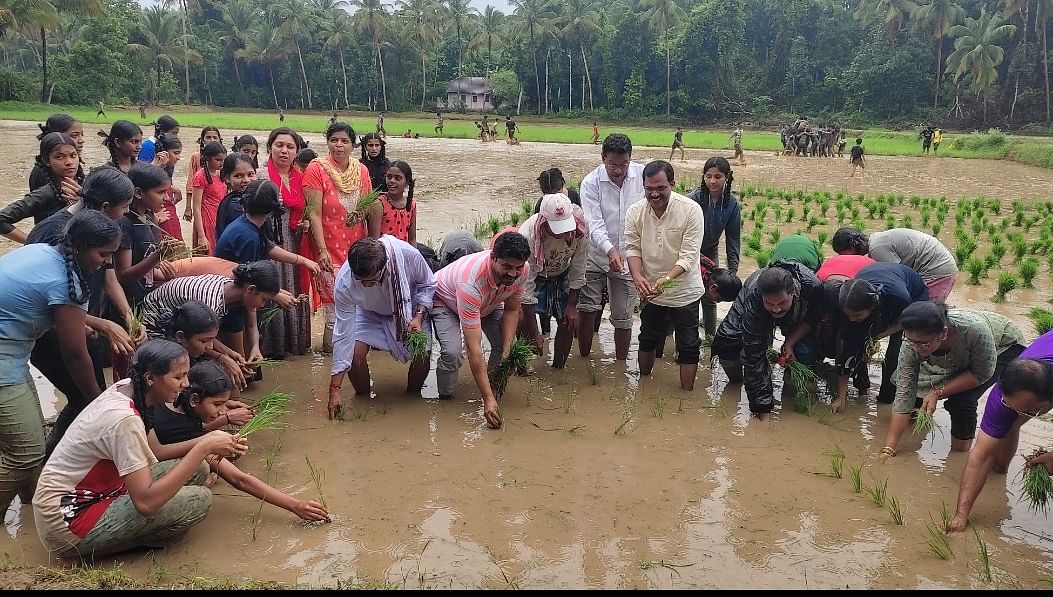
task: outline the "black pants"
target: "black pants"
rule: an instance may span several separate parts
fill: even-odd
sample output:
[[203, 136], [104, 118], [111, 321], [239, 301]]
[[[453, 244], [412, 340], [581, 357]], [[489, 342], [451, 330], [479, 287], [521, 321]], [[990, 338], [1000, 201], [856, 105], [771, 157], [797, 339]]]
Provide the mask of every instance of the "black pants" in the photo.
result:
[[894, 401], [896, 392], [896, 386], [894, 380], [894, 374], [898, 366], [899, 358], [903, 340], [902, 331], [889, 336], [889, 342], [882, 365], [882, 379], [880, 389], [877, 398], [877, 402], [885, 404], [889, 404]]
[[678, 364], [698, 364], [701, 344], [698, 331], [699, 301], [697, 300], [680, 307], [670, 307], [655, 305], [651, 303], [644, 304], [640, 312], [641, 324], [639, 338], [639, 352], [655, 352], [660, 344], [664, 344], [670, 319], [673, 324]]
[[716, 303], [705, 298], [701, 299], [701, 309], [704, 328], [706, 336], [711, 337], [715, 336], [717, 321], [717, 307]]
[[[51, 432], [47, 438], [45, 447], [46, 455], [50, 454], [75, 418], [92, 401], [82, 394], [64, 362], [57, 334], [52, 329], [38, 339], [31, 354], [30, 362], [66, 397], [67, 403], [58, 416]], [[100, 388], [106, 388], [103, 366], [104, 356], [102, 350], [109, 350], [108, 342], [104, 340], [88, 338], [88, 350], [93, 364], [96, 380]]]

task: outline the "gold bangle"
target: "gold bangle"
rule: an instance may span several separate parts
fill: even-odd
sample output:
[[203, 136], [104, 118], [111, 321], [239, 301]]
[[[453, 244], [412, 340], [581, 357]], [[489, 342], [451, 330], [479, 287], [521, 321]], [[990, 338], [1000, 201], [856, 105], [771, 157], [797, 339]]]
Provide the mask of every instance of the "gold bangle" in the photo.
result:
[[897, 453], [895, 449], [889, 446], [885, 446], [880, 450], [879, 454], [886, 456], [894, 457]]

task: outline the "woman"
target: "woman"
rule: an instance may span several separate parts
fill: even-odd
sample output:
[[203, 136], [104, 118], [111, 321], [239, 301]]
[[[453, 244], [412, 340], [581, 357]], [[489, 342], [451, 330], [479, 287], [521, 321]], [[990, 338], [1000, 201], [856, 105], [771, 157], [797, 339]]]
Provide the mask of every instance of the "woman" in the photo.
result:
[[154, 135], [147, 140], [143, 141], [137, 157], [139, 161], [152, 162], [158, 150], [156, 143], [162, 134], [170, 134], [178, 136], [180, 131], [180, 125], [171, 115], [163, 115], [154, 124]]
[[368, 133], [361, 138], [361, 155], [360, 162], [367, 167], [373, 189], [384, 193], [387, 189], [385, 177], [390, 165], [390, 161], [386, 155], [386, 143], [378, 133]]
[[123, 172], [127, 173], [136, 161], [142, 145], [142, 129], [136, 124], [126, 120], [118, 120], [112, 124], [109, 134], [99, 131], [98, 135], [103, 138], [102, 144], [107, 148], [111, 159], [105, 164], [119, 169]]
[[945, 305], [919, 301], [903, 310], [900, 321], [906, 343], [900, 354], [897, 390], [885, 443], [880, 453], [883, 458], [895, 456], [899, 440], [910, 424], [914, 410], [920, 408], [932, 416], [941, 400], [951, 417], [951, 451], [970, 451], [976, 428], [978, 401], [985, 391], [995, 383], [1008, 363], [1019, 356], [1024, 349], [1023, 333], [1007, 318], [993, 312], [958, 309], [948, 310]]
[[[79, 156], [83, 156], [83, 148], [85, 140], [83, 123], [66, 114], [57, 113], [48, 117], [44, 124], [38, 125], [42, 132], [37, 137], [38, 141], [43, 140], [44, 136], [54, 132], [67, 134], [74, 142]], [[29, 190], [33, 191], [50, 183], [49, 170], [46, 165], [35, 162], [29, 177]], [[82, 168], [79, 167], [74, 181], [81, 184], [85, 175]]]
[[348, 123], [335, 122], [325, 131], [329, 156], [313, 160], [304, 174], [303, 184], [312, 238], [318, 257], [307, 256], [320, 264], [322, 271], [314, 287], [315, 306], [321, 305], [324, 309], [325, 327], [323, 338], [323, 351], [331, 353], [333, 329], [335, 323], [334, 294], [335, 273], [345, 264], [348, 251], [354, 242], [367, 236], [379, 238], [383, 209], [379, 201], [374, 202], [364, 213], [356, 208], [358, 200], [370, 194], [373, 189], [367, 167], [351, 158], [351, 152], [354, 148], [355, 131]]
[[197, 140], [198, 148], [191, 156], [189, 161], [188, 174], [186, 185], [186, 196], [189, 197], [193, 194], [193, 178], [202, 165], [201, 160], [201, 150], [210, 143], [215, 142], [224, 143], [219, 129], [213, 126], [206, 126], [202, 130]]
[[[305, 203], [303, 183], [304, 174], [294, 167], [294, 161], [304, 141], [291, 128], [283, 127], [271, 131], [266, 143], [267, 159], [257, 174], [258, 178], [269, 180], [278, 187], [284, 209], [278, 225], [281, 232], [280, 239], [271, 239], [280, 242], [281, 249], [310, 257], [313, 253], [309, 233], [309, 223], [305, 216]], [[311, 346], [311, 335], [309, 304], [305, 301], [266, 322], [261, 331], [261, 349], [264, 355], [275, 358], [305, 354]], [[311, 292], [312, 276], [306, 268], [280, 263], [281, 286], [297, 297]]]
[[175, 400], [187, 383], [189, 361], [186, 350], [172, 341], [154, 340], [143, 345], [134, 355], [131, 378], [115, 383], [81, 413], [42, 470], [33, 503], [36, 528], [42, 544], [53, 555], [62, 558], [89, 558], [107, 555], [143, 545], [152, 546], [178, 536], [205, 518], [211, 507], [211, 491], [204, 485], [209, 473], [207, 457], [231, 458], [247, 452], [245, 440], [219, 430], [204, 436], [183, 458], [159, 463], [151, 451], [147, 439], [151, 411], [157, 406]]
[[36, 225], [52, 215], [76, 202], [81, 191], [81, 187], [76, 177], [80, 167], [79, 154], [74, 140], [68, 135], [58, 132], [45, 134], [40, 142], [39, 151], [35, 163], [47, 172], [47, 183], [0, 210], [0, 235], [19, 243], [25, 243], [26, 233], [15, 228], [14, 224], [32, 216]]
[[45, 442], [42, 411], [29, 370], [30, 356], [37, 338], [53, 327], [59, 339], [59, 353], [53, 357], [64, 361], [79, 391], [90, 400], [99, 395], [100, 391], [86, 342], [86, 324], [107, 335], [120, 326], [87, 316], [86, 309], [90, 294], [87, 277], [110, 262], [119, 245], [121, 232], [116, 222], [96, 211], [82, 211], [70, 221], [64, 241], [58, 246], [35, 244], [16, 249], [0, 258], [0, 513], [6, 512], [14, 496], [26, 489], [31, 490], [37, 468], [44, 462]]
[[[737, 194], [732, 191], [733, 172], [727, 159], [720, 157], [712, 157], [705, 163], [703, 171], [704, 176], [702, 185], [688, 196], [701, 206], [704, 214], [705, 230], [700, 253], [719, 266], [718, 253], [721, 234], [725, 235], [726, 257], [727, 270], [737, 275], [740, 257], [740, 239], [741, 221], [740, 206]], [[702, 301], [702, 310], [705, 332], [708, 337], [712, 337], [716, 330], [716, 303], [704, 297]]]

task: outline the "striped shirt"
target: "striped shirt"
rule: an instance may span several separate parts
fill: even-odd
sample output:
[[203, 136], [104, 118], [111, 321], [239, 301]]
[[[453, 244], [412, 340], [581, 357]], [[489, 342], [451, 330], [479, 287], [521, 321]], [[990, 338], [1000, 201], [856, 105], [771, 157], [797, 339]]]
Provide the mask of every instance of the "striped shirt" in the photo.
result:
[[141, 321], [149, 333], [151, 337], [164, 337], [164, 324], [169, 318], [173, 309], [189, 301], [196, 300], [201, 301], [215, 312], [218, 317], [226, 315], [228, 308], [225, 301], [225, 291], [227, 283], [231, 282], [230, 278], [221, 275], [209, 274], [177, 278], [165, 283], [147, 295], [143, 301]]
[[500, 286], [498, 281], [494, 278], [490, 265], [491, 250], [484, 250], [461, 258], [437, 272], [436, 277], [438, 284], [434, 301], [457, 313], [462, 327], [468, 329], [477, 329], [481, 327], [481, 318], [490, 314], [510, 298], [523, 299], [526, 282], [527, 265], [524, 265], [516, 282], [509, 286]]

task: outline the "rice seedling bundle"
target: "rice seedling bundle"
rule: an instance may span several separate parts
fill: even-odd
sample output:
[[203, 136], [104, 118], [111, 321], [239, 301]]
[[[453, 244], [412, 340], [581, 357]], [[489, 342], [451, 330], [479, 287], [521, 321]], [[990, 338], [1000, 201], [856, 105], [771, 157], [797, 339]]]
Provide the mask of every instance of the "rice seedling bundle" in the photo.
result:
[[912, 430], [915, 435], [920, 435], [924, 436], [932, 434], [933, 436], [938, 428], [933, 415], [922, 409], [918, 409], [915, 414], [912, 424]]
[[[1053, 494], [1053, 479], [1044, 466], [1039, 465], [1025, 467], [1023, 471], [1023, 493], [1021, 500], [1026, 499], [1030, 510], [1036, 513], [1046, 514], [1049, 509], [1049, 503]], [[1031, 454], [1024, 457], [1029, 461], [1046, 453], [1045, 449], [1037, 448]]]
[[282, 308], [279, 306], [274, 306], [264, 309], [259, 312], [257, 317], [259, 325], [265, 325], [275, 318], [282, 312]]
[[675, 287], [678, 283], [676, 279], [669, 278], [657, 286], [658, 293], [663, 293]]
[[130, 337], [134, 341], [139, 337], [143, 330], [143, 326], [141, 322], [142, 314], [142, 308], [136, 307], [130, 311], [126, 320], [126, 328]]
[[532, 347], [525, 339], [517, 337], [510, 347], [509, 353], [498, 365], [492, 373], [491, 380], [495, 396], [499, 397], [504, 394], [509, 379], [513, 373], [519, 375], [526, 375], [529, 370], [529, 364], [534, 355]]
[[241, 428], [238, 433], [241, 437], [246, 437], [258, 431], [269, 429], [276, 427], [279, 420], [288, 412], [283, 408], [289, 399], [277, 395], [273, 396], [269, 395], [262, 399], [253, 407], [254, 417]]
[[1036, 334], [1041, 335], [1053, 329], [1053, 312], [1039, 308], [1032, 308], [1028, 314], [1028, 317], [1032, 320]]
[[404, 333], [403, 342], [409, 351], [412, 360], [421, 360], [430, 356], [430, 348], [427, 334], [419, 330], [415, 330]]
[[348, 214], [345, 222], [346, 226], [350, 227], [359, 223], [366, 215], [370, 209], [379, 202], [380, 192], [375, 190], [359, 198], [356, 202], [354, 210]]
[[1037, 275], [1039, 268], [1039, 261], [1033, 257], [1028, 257], [1020, 263], [1019, 271], [1022, 282], [1024, 288], [1034, 288], [1033, 280]]
[[1006, 299], [1006, 295], [1010, 292], [1018, 288], [1019, 284], [1014, 273], [1006, 271], [1000, 274], [998, 280], [996, 293], [992, 300], [996, 303], [1004, 303]]
[[261, 412], [268, 409], [283, 409], [292, 400], [292, 395], [287, 393], [275, 391], [266, 395], [257, 401], [251, 408], [255, 412]]

